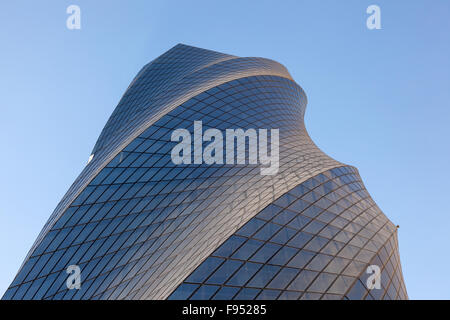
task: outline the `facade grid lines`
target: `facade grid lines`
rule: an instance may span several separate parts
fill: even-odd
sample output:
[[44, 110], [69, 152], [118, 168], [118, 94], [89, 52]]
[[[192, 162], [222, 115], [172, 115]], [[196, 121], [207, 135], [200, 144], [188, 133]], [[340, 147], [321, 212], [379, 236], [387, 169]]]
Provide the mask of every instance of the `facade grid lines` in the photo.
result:
[[[193, 289], [186, 298], [205, 298], [324, 299], [407, 298], [400, 266], [395, 226], [386, 218], [367, 193], [356, 169], [333, 160], [316, 147], [306, 131], [303, 121], [307, 101], [305, 93], [292, 79], [285, 68], [272, 60], [257, 58], [241, 58], [183, 45], [177, 45], [142, 69], [131, 83], [106, 125], [92, 152], [93, 158], [71, 187], [47, 222], [3, 299], [174, 299]], [[171, 161], [170, 152], [175, 143], [169, 138], [174, 129], [185, 128], [193, 133], [193, 122], [202, 120], [204, 129], [275, 128], [280, 130], [280, 158], [278, 174], [271, 176], [261, 175], [259, 166], [250, 164], [176, 165]], [[189, 281], [198, 270], [216, 271], [226, 264], [234, 267], [235, 285]], [[381, 266], [383, 293], [373, 293], [364, 288], [366, 278], [365, 267], [375, 261]], [[82, 286], [80, 290], [69, 290], [66, 286], [66, 267], [75, 264], [82, 270]], [[231, 240], [247, 238], [236, 250], [248, 243], [248, 247], [237, 257], [216, 256]], [[282, 264], [269, 263], [280, 253], [298, 251]], [[267, 221], [263, 217], [271, 208], [281, 209]], [[222, 278], [226, 275], [210, 273], [203, 279]], [[207, 263], [221, 260], [221, 264], [212, 270]], [[302, 289], [290, 290], [303, 282], [309, 281]], [[256, 265], [258, 270], [243, 282]], [[252, 233], [248, 237], [241, 234], [244, 230]], [[305, 260], [305, 266], [292, 266]], [[250, 270], [241, 269], [245, 264]]]

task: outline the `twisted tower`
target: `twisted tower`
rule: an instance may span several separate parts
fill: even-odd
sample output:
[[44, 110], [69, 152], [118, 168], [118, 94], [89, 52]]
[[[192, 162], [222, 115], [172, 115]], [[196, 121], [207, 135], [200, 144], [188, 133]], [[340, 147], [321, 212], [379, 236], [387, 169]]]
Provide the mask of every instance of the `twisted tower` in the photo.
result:
[[[103, 130], [93, 150], [88, 164], [62, 199], [44, 227], [2, 299], [407, 299], [399, 258], [396, 228], [379, 209], [367, 192], [355, 168], [335, 161], [318, 149], [307, 134], [303, 121], [307, 101], [305, 94], [281, 64], [264, 58], [242, 58], [179, 44], [142, 68], [127, 89]], [[215, 128], [219, 130], [260, 128], [279, 129], [279, 171], [273, 175], [261, 175], [260, 166], [253, 164], [173, 164], [170, 151], [177, 144], [170, 139], [173, 131], [181, 127], [192, 132], [194, 121], [202, 121], [204, 129]], [[80, 289], [68, 289], [68, 266], [79, 266], [81, 285]]]

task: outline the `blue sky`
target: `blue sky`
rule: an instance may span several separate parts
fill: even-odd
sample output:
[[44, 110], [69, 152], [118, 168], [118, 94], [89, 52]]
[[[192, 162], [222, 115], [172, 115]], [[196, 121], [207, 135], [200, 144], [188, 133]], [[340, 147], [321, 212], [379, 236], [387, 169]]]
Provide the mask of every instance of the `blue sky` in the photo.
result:
[[[277, 60], [287, 67], [296, 81], [306, 92], [309, 102], [306, 114], [306, 126], [311, 136], [321, 149], [337, 160], [357, 167], [372, 197], [391, 220], [399, 226], [399, 244], [404, 275], [410, 299], [450, 299], [450, 279], [447, 275], [450, 262], [450, 210], [448, 189], [450, 154], [449, 143], [450, 95], [450, 3], [446, 0], [422, 1], [373, 1], [358, 0], [338, 1], [249, 1], [118, 1], [58, 0], [1, 2], [0, 9], [0, 203], [0, 296], [5, 291], [45, 222], [65, 192], [83, 168], [102, 128], [130, 82], [142, 66], [179, 42], [241, 56], [259, 56]], [[81, 30], [68, 30], [66, 9], [71, 3], [81, 7]], [[368, 30], [366, 9], [371, 3], [381, 7], [381, 30]]]

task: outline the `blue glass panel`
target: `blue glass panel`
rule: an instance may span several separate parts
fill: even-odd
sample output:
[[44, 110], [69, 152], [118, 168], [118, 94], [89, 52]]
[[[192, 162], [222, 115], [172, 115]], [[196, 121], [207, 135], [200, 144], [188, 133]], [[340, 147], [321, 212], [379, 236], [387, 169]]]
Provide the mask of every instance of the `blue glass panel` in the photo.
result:
[[312, 259], [315, 255], [315, 253], [308, 251], [304, 250], [301, 250], [291, 259], [287, 265], [291, 267], [300, 268], [304, 268], [308, 262], [312, 260]]
[[232, 258], [244, 260], [246, 260], [264, 243], [258, 240], [250, 239], [245, 243], [233, 254]]
[[267, 284], [275, 275], [280, 269], [280, 267], [269, 265], [265, 265], [252, 279], [249, 283], [248, 286], [253, 287], [258, 287], [262, 288], [266, 286]]
[[221, 287], [217, 286], [206, 285], [202, 286], [192, 295], [190, 299], [193, 300], [206, 300], [211, 298], [214, 293]]
[[290, 240], [290, 239], [298, 232], [294, 230], [289, 228], [284, 227], [286, 228], [283, 228], [270, 239], [271, 242], [274, 242], [280, 244], [284, 244]]
[[215, 295], [213, 298], [215, 300], [231, 300], [236, 293], [238, 290], [239, 292], [239, 288], [233, 287], [222, 287]]
[[243, 263], [239, 261], [233, 260], [228, 260], [218, 268], [216, 271], [206, 282], [206, 283], [211, 284], [222, 284], [240, 267]]
[[271, 238], [271, 237], [282, 227], [273, 223], [268, 223], [260, 229], [254, 236], [254, 238], [265, 241]]
[[208, 276], [225, 260], [221, 258], [211, 257], [209, 257], [184, 281], [191, 282], [195, 282], [202, 283], [205, 279]]
[[281, 291], [277, 290], [271, 290], [265, 289], [267, 290], [262, 290], [257, 297], [257, 300], [276, 300]]
[[269, 288], [276, 289], [285, 289], [295, 276], [299, 273], [299, 269], [287, 268], [283, 268], [268, 285], [267, 287]]
[[251, 261], [265, 263], [282, 247], [280, 246], [275, 244], [269, 243], [265, 243], [250, 259]]
[[261, 226], [265, 224], [265, 221], [255, 218], [253, 219], [252, 219], [246, 224], [238, 231], [237, 230], [236, 234], [243, 236], [249, 237], [253, 235], [256, 231], [258, 231]]
[[227, 285], [238, 286], [244, 286], [247, 281], [260, 269], [262, 265], [257, 263], [247, 262], [241, 267], [227, 283]]
[[243, 288], [234, 298], [234, 300], [251, 300], [255, 298], [260, 291], [259, 289], [247, 288]]
[[288, 243], [288, 245], [291, 246], [299, 248], [303, 248], [303, 246], [311, 240], [313, 236], [309, 234], [302, 232], [301, 232], [294, 236]]
[[318, 273], [313, 271], [303, 270], [298, 275], [291, 283], [288, 287], [289, 290], [304, 291], [314, 279], [318, 274]]
[[282, 209], [281, 207], [271, 204], [261, 211], [257, 216], [257, 217], [262, 219], [265, 220], [270, 220], [276, 216]]
[[241, 237], [237, 236], [232, 236], [222, 245], [213, 253], [213, 255], [223, 257], [229, 257], [237, 248], [241, 246], [243, 242], [245, 242], [246, 238]]

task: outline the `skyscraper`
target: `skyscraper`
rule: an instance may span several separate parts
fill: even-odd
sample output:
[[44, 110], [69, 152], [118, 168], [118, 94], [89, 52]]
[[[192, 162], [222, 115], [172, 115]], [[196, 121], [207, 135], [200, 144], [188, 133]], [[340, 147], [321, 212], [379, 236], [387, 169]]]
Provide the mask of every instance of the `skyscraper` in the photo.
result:
[[178, 45], [145, 66], [131, 83], [104, 128], [84, 169], [53, 212], [2, 299], [407, 299], [398, 252], [397, 229], [380, 210], [367, 192], [355, 168], [332, 159], [315, 146], [305, 129], [303, 120], [307, 102], [305, 93], [281, 64], [264, 58], [243, 58], [183, 45]]

